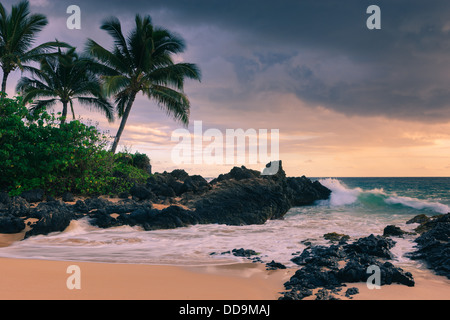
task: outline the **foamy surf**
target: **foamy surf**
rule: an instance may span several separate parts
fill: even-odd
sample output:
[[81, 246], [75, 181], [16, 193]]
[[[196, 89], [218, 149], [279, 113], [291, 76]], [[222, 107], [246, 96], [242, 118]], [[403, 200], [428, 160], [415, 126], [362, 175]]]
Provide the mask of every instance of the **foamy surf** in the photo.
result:
[[428, 210], [443, 214], [450, 212], [450, 206], [436, 202], [432, 202], [403, 196], [391, 196], [384, 200], [388, 204], [396, 205], [400, 205], [413, 208], [419, 210]]
[[332, 191], [330, 198], [331, 199], [318, 201], [318, 205], [341, 206], [350, 205], [359, 202], [363, 202], [367, 205], [399, 205], [412, 208], [418, 210], [426, 210], [443, 214], [450, 212], [450, 206], [437, 202], [421, 199], [404, 196], [399, 196], [395, 194], [390, 195], [383, 190], [383, 188], [377, 188], [368, 190], [364, 190], [361, 188], [350, 188], [338, 179], [329, 178], [327, 179], [319, 179], [320, 183], [328, 188]]

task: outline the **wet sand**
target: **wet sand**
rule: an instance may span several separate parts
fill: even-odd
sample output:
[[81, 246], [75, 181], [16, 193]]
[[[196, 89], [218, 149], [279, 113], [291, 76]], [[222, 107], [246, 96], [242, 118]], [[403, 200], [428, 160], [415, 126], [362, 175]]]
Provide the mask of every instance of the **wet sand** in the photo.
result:
[[[283, 289], [283, 283], [289, 278], [291, 270], [284, 270], [266, 271], [263, 265], [247, 263], [219, 266], [197, 267], [186, 267], [151, 265], [94, 263], [0, 258], [0, 299], [18, 299], [22, 300], [35, 299], [56, 300], [79, 299], [126, 300], [130, 299], [185, 300], [276, 300]], [[69, 289], [67, 285], [68, 278], [72, 279], [75, 273], [66, 273], [71, 265], [79, 266], [79, 279], [80, 289]]]

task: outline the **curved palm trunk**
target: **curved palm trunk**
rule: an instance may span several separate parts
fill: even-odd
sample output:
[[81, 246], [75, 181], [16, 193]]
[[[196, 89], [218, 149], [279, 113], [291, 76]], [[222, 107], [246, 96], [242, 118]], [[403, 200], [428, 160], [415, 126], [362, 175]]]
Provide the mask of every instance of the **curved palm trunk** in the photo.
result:
[[9, 73], [10, 72], [5, 72], [5, 70], [3, 74], [2, 85], [2, 89], [1, 91], [6, 93], [6, 86], [7, 80]]
[[73, 105], [72, 99], [71, 101], [70, 99], [70, 104], [73, 120], [77, 119], [75, 117], [75, 115]]
[[133, 104], [136, 96], [136, 93], [132, 93], [127, 105], [124, 113], [117, 133], [114, 140], [113, 144], [111, 148], [111, 152], [114, 154], [116, 151], [119, 142], [127, 120]]
[[61, 122], [60, 124], [62, 125], [63, 123], [64, 125], [67, 115], [68, 106], [67, 105], [68, 103], [64, 101], [62, 102], [63, 104], [63, 108]]

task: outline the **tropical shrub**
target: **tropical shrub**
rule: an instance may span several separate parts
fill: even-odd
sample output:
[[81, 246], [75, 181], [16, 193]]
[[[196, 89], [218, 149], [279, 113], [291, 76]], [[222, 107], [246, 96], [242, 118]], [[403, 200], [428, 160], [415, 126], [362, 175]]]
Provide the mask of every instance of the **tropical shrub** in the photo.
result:
[[134, 183], [144, 183], [149, 176], [148, 172], [132, 162], [125, 162], [120, 159], [128, 157], [137, 159], [142, 158], [141, 154], [118, 153], [114, 155], [106, 149], [109, 142], [107, 136], [99, 131], [95, 126], [83, 123], [77, 120], [61, 124], [57, 115], [41, 110], [32, 113], [24, 106], [21, 96], [10, 100], [3, 95], [0, 98], [0, 190], [6, 190], [12, 195], [19, 195], [25, 191], [37, 188], [43, 189], [47, 194], [56, 196], [68, 192], [80, 195], [116, 194], [128, 190]]

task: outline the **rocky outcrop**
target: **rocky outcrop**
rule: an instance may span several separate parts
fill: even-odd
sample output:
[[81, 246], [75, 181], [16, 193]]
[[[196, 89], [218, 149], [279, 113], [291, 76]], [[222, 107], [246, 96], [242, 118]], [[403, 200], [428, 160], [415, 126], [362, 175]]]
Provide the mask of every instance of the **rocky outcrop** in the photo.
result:
[[[130, 192], [135, 199], [140, 200], [165, 201], [171, 204], [184, 206], [181, 208], [176, 206], [166, 211], [166, 216], [160, 215], [155, 211], [147, 216], [148, 220], [140, 223], [147, 229], [156, 229], [165, 226], [176, 227], [199, 223], [213, 223], [231, 225], [261, 224], [270, 219], [281, 219], [292, 206], [311, 204], [320, 199], [327, 199], [332, 192], [317, 182], [312, 182], [305, 177], [287, 179], [280, 160], [278, 173], [274, 175], [263, 176], [257, 171], [241, 167], [234, 167], [229, 173], [220, 175], [209, 183], [202, 177], [197, 175], [189, 176], [184, 170], [175, 170], [170, 173], [166, 172], [153, 175], [146, 185], [134, 186]], [[126, 217], [121, 217], [122, 223], [127, 223]], [[174, 197], [178, 197], [180, 200], [174, 201]], [[165, 224], [164, 219], [168, 220]]]
[[417, 250], [413, 252], [408, 256], [412, 259], [419, 259], [424, 261], [427, 263], [428, 267], [435, 271], [436, 274], [444, 276], [450, 279], [450, 244], [449, 240], [450, 234], [450, 213], [443, 215], [435, 216], [428, 219], [422, 219], [423, 222], [416, 228], [416, 231], [421, 232], [421, 235], [415, 239], [417, 246]]
[[[210, 183], [199, 175], [189, 175], [184, 170], [178, 169], [171, 172], [156, 173], [149, 178], [146, 184], [133, 186], [130, 190], [131, 199], [125, 199], [116, 203], [100, 197], [90, 198], [76, 201], [73, 195], [68, 193], [63, 196], [65, 201], [41, 201], [36, 207], [31, 207], [29, 201], [21, 197], [10, 198], [2, 193], [0, 199], [0, 216], [8, 216], [22, 218], [34, 217], [38, 220], [26, 234], [26, 237], [64, 230], [72, 219], [88, 216], [92, 225], [104, 228], [123, 225], [138, 225], [147, 230], [174, 228], [203, 223], [235, 225], [261, 224], [270, 219], [281, 219], [291, 207], [310, 204], [317, 200], [327, 199], [332, 192], [319, 183], [311, 181], [305, 177], [295, 178], [287, 178], [280, 161], [277, 163], [278, 171], [273, 175], [262, 175], [258, 172], [244, 167], [234, 167], [229, 173], [221, 175]], [[31, 201], [42, 200], [43, 190], [33, 190], [23, 195]], [[8, 225], [16, 231], [21, 225], [16, 220], [3, 218], [5, 231]], [[154, 204], [164, 204], [165, 208], [155, 208]]]
[[313, 204], [315, 200], [328, 199], [331, 191], [318, 183], [314, 183], [305, 177], [299, 178], [288, 178], [287, 179], [280, 160], [278, 172], [274, 175], [260, 175], [257, 171], [246, 169], [245, 167], [233, 168], [228, 174], [220, 176], [211, 182], [214, 187], [198, 197], [185, 202], [187, 206], [194, 208], [196, 212], [207, 219], [211, 223], [215, 223], [232, 225], [261, 224], [270, 219], [281, 219], [291, 207], [295, 206]]
[[[366, 282], [371, 275], [368, 271], [369, 266], [375, 266], [379, 268], [380, 272], [380, 285], [385, 285], [395, 283], [411, 286], [415, 284], [412, 274], [404, 271], [385, 260], [390, 259], [392, 255], [389, 250], [395, 243], [393, 240], [379, 236], [370, 235], [370, 236], [358, 239], [352, 243], [348, 244], [333, 244], [329, 246], [314, 246], [306, 248], [301, 254], [290, 260], [301, 267], [284, 285], [286, 290], [280, 300], [300, 300], [313, 294], [313, 289], [320, 289], [316, 299], [326, 299], [331, 300], [336, 298], [333, 294], [341, 290], [347, 283]], [[357, 293], [353, 289], [348, 295]]]
[[0, 216], [0, 233], [4, 233], [8, 234], [21, 232], [25, 227], [25, 224], [22, 219], [19, 218], [11, 215], [6, 215], [4, 216]]
[[44, 197], [45, 191], [41, 189], [35, 189], [27, 191], [26, 191], [21, 194], [20, 196], [26, 200], [27, 202], [32, 203], [40, 202], [44, 200]]
[[383, 231], [383, 235], [384, 237], [391, 236], [401, 237], [406, 234], [407, 234], [407, 232], [402, 230], [398, 227], [394, 225], [389, 225], [385, 227]]
[[25, 238], [36, 235], [42, 235], [40, 234], [46, 235], [52, 232], [60, 232], [65, 230], [69, 225], [71, 220], [76, 219], [75, 215], [67, 211], [61, 210], [63, 211], [53, 211], [51, 214], [45, 215], [37, 222], [35, 224], [32, 229], [25, 234]]

